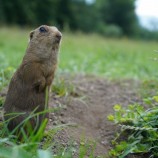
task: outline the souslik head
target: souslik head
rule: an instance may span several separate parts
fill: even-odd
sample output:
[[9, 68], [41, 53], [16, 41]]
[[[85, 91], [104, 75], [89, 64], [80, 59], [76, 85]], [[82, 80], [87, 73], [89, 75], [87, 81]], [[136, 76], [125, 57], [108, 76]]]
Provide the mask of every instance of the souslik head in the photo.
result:
[[[58, 50], [62, 36], [61, 32], [56, 28], [57, 27], [52, 26], [43, 25], [34, 30], [30, 32], [30, 35], [29, 48], [27, 49], [31, 48], [35, 49], [33, 50], [31, 51], [38, 50], [43, 51], [47, 51]], [[44, 57], [46, 55], [45, 53]]]

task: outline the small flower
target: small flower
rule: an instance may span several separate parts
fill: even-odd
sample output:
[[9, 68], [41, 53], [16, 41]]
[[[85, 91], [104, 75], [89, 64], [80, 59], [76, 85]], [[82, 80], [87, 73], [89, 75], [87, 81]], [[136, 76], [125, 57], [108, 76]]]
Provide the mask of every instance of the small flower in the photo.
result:
[[110, 115], [107, 116], [109, 117], [107, 117], [109, 121], [114, 121], [114, 117], [111, 113]]
[[122, 105], [117, 104], [112, 108], [116, 111], [120, 111], [122, 107], [120, 106]]

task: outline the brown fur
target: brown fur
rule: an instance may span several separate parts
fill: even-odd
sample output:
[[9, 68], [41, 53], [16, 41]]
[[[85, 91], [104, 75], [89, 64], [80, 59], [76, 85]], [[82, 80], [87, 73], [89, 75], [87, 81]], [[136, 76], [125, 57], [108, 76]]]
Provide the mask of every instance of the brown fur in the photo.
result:
[[[36, 109], [36, 113], [45, 110], [45, 98], [46, 88], [49, 92], [49, 89], [53, 80], [55, 71], [57, 64], [58, 49], [60, 44], [61, 34], [56, 27], [51, 27], [44, 25], [40, 26], [45, 28], [46, 32], [40, 32], [40, 27], [36, 29], [30, 33], [30, 41], [22, 62], [21, 64], [13, 76], [11, 80], [6, 98], [4, 105], [4, 110], [5, 114], [4, 116], [5, 120], [11, 119], [8, 125], [9, 130], [13, 130], [17, 126], [25, 119]], [[45, 115], [39, 115], [39, 123], [35, 118], [30, 119], [30, 122], [33, 129], [36, 125], [39, 129], [41, 121], [47, 116]], [[13, 115], [7, 115], [14, 113], [25, 113], [23, 114], [18, 114], [17, 118], [12, 119]], [[38, 122], [38, 126], [36, 123]]]

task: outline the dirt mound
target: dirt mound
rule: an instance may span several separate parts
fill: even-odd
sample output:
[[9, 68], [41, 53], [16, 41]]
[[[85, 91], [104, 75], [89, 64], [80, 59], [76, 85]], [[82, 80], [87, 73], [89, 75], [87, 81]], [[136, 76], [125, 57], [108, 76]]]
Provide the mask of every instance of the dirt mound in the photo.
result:
[[51, 95], [50, 102], [50, 107], [64, 106], [58, 112], [52, 113], [50, 119], [49, 128], [53, 127], [53, 125], [60, 124], [73, 124], [77, 126], [73, 128], [72, 127], [66, 128], [62, 134], [59, 134], [60, 140], [63, 144], [67, 144], [67, 140], [71, 139], [75, 141], [77, 146], [83, 137], [86, 141], [91, 140], [97, 142], [96, 147], [95, 154], [96, 156], [101, 155], [106, 155], [108, 151], [111, 147], [111, 141], [114, 137], [117, 130], [117, 127], [112, 123], [107, 120], [107, 116], [111, 113], [113, 113], [113, 106], [116, 104], [121, 104], [122, 106], [126, 106], [134, 102], [138, 102], [141, 100], [137, 92], [139, 86], [138, 82], [130, 80], [120, 81], [110, 81], [92, 76], [77, 76], [70, 80], [68, 77], [65, 77], [65, 80], [71, 83], [75, 88], [75, 92], [65, 97], [58, 97], [54, 94]]

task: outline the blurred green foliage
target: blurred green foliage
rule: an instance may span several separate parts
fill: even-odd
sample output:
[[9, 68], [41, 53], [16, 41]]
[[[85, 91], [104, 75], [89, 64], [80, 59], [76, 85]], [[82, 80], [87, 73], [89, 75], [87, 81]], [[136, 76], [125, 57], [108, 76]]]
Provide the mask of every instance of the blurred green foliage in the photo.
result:
[[[63, 37], [61, 47], [59, 55], [59, 59], [58, 72], [62, 72], [73, 74], [91, 74], [100, 75], [107, 78], [114, 79], [119, 79], [123, 78], [129, 79], [154, 80], [158, 78], [157, 70], [158, 68], [157, 60], [158, 56], [157, 52], [153, 50], [157, 50], [157, 41], [147, 41], [133, 40], [126, 38], [117, 39], [113, 38], [104, 38], [95, 34], [86, 35], [81, 33], [71, 33], [63, 32]], [[0, 27], [0, 66], [1, 70], [5, 70], [9, 67], [17, 68], [20, 64], [25, 51], [27, 46], [29, 35], [30, 29], [20, 29], [17, 27]], [[7, 75], [2, 81], [6, 81]]]
[[158, 33], [154, 33], [140, 27], [135, 13], [135, 0], [127, 0], [129, 1], [121, 0], [101, 0], [97, 1], [97, 0], [93, 1], [93, 3], [87, 3], [86, 0], [44, 0], [46, 1], [40, 0], [4, 0], [0, 0], [0, 24], [2, 25], [7, 24], [11, 25], [30, 26], [37, 26], [42, 24], [55, 25], [63, 30], [80, 31], [88, 33], [95, 32], [99, 33], [105, 36], [120, 37], [120, 36], [141, 37], [149, 39], [158, 39]]

